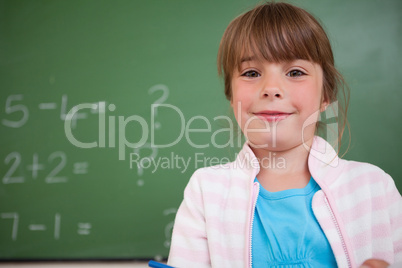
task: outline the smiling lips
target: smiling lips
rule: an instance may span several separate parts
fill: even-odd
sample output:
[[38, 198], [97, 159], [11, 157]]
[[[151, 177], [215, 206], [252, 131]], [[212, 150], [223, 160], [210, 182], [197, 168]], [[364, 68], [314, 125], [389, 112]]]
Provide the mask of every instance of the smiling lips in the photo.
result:
[[279, 111], [262, 111], [260, 112], [254, 113], [254, 115], [265, 121], [271, 122], [275, 122], [280, 121], [285, 119], [293, 113], [287, 113]]

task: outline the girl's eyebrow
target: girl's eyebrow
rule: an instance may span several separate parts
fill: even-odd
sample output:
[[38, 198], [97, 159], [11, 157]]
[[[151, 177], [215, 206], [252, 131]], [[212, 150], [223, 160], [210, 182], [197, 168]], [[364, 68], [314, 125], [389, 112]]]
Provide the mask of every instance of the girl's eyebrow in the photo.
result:
[[297, 59], [293, 61], [291, 61], [291, 63], [295, 63], [302, 62], [303, 64], [307, 64], [311, 67], [314, 67], [314, 63], [310, 61], [302, 59]]
[[254, 61], [255, 59], [255, 57], [253, 56], [248, 56], [250, 57], [245, 57], [241, 59], [241, 63], [248, 61]]

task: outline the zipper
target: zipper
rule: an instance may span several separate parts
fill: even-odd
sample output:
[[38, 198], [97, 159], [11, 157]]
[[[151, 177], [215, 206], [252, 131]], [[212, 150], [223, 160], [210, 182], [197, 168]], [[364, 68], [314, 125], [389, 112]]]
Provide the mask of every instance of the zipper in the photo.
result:
[[[253, 222], [255, 212], [255, 208], [257, 201], [258, 197], [259, 189], [260, 186], [258, 182], [254, 182], [256, 183], [253, 183], [252, 192], [252, 197], [254, 200], [251, 213], [250, 229], [249, 230], [250, 233], [249, 238], [249, 267], [252, 268], [252, 240]], [[255, 186], [257, 186], [257, 192], [253, 191], [255, 190]], [[253, 196], [256, 195], [256, 197]]]
[[326, 196], [324, 196], [324, 199], [327, 207], [330, 212], [332, 219], [336, 227], [337, 232], [341, 240], [342, 245], [343, 249], [344, 250], [348, 265], [349, 268], [352, 268], [351, 262], [348, 253], [345, 241], [344, 242], [344, 238], [342, 234], [338, 223], [332, 209]]

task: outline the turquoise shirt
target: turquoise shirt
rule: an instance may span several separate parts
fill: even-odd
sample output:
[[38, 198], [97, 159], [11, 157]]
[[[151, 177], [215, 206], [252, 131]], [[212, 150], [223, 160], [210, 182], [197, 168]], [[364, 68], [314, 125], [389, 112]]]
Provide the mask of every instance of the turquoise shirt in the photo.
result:
[[290, 267], [294, 268], [299, 267], [312, 267], [316, 268], [321, 267], [337, 267], [334, 255], [327, 239], [314, 215], [312, 208], [312, 200], [313, 196], [320, 188], [318, 184], [311, 178], [307, 186], [301, 189], [292, 189], [276, 192], [269, 192], [261, 186], [255, 209], [252, 234], [252, 266], [257, 268], [264, 267], [274, 267], [281, 268]]

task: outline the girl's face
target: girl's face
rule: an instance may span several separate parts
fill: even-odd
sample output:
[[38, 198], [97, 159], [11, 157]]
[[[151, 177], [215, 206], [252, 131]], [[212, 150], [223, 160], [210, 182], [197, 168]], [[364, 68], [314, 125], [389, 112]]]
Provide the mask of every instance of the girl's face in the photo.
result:
[[323, 85], [323, 72], [320, 65], [306, 60], [297, 60], [290, 62], [273, 63], [265, 61], [258, 61], [252, 57], [242, 58], [240, 73], [236, 67], [232, 80], [232, 99], [231, 104], [236, 119], [242, 130], [252, 147], [257, 148], [264, 148], [270, 151], [284, 151], [295, 147], [313, 138], [319, 113], [329, 103], [321, 102]]

